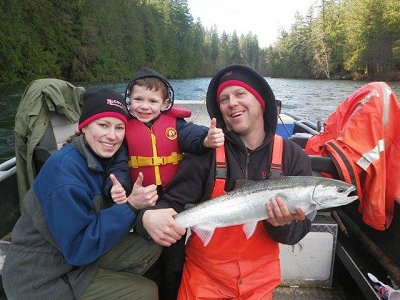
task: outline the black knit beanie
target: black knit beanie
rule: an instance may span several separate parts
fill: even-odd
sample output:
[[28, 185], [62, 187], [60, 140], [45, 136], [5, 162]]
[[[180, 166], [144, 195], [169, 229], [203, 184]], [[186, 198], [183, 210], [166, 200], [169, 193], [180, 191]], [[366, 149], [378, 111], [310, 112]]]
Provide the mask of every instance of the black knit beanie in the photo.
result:
[[219, 81], [216, 95], [217, 97], [217, 102], [219, 96], [224, 88], [228, 86], [240, 86], [244, 88], [254, 95], [262, 107], [263, 111], [265, 111], [265, 101], [262, 97], [262, 93], [265, 83], [259, 80], [259, 78], [254, 76], [245, 70], [246, 72], [238, 68], [235, 69], [227, 70], [227, 72], [221, 76]]
[[229, 86], [233, 81], [237, 85], [244, 87], [256, 97], [264, 111], [264, 123], [265, 131], [275, 133], [277, 118], [277, 111], [275, 97], [270, 86], [263, 76], [251, 67], [244, 65], [235, 64], [224, 67], [216, 73], [211, 80], [207, 91], [206, 104], [208, 113], [211, 118], [217, 118], [217, 126], [221, 127], [225, 125], [223, 119], [219, 106], [218, 99], [218, 88], [220, 93], [222, 92], [221, 87], [222, 85]]
[[92, 88], [86, 91], [83, 97], [83, 104], [80, 117], [78, 126], [79, 130], [93, 121], [103, 117], [114, 117], [119, 119], [124, 122], [126, 126], [128, 118], [128, 113], [123, 96], [115, 91], [109, 88], [99, 87], [101, 88]]

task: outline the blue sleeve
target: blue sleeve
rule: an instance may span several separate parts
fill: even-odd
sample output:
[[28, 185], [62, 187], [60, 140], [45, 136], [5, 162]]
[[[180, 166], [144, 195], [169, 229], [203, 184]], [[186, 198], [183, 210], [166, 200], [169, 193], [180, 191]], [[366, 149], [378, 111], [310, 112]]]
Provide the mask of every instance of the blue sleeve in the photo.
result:
[[[69, 264], [79, 266], [91, 263], [96, 260], [108, 250], [119, 242], [131, 229], [136, 216], [128, 204], [116, 204], [109, 208], [95, 212], [93, 208], [92, 199], [93, 194], [88, 188], [74, 184], [58, 185], [43, 195], [40, 200], [45, 219], [52, 236], [65, 259]], [[40, 190], [34, 193], [39, 194]]]
[[103, 194], [109, 199], [111, 199], [110, 190], [111, 192], [112, 183], [109, 175], [113, 173], [124, 188], [128, 196], [131, 192], [132, 188], [132, 184], [130, 175], [130, 171], [128, 165], [128, 152], [126, 143], [123, 143], [120, 148], [115, 155], [114, 159], [110, 161], [110, 165], [108, 167], [106, 171], [106, 175], [105, 182], [103, 188]]
[[197, 154], [201, 154], [209, 150], [202, 144], [208, 132], [208, 128], [207, 127], [191, 123], [192, 122], [186, 122], [186, 120], [179, 118], [177, 120], [177, 124], [178, 140], [180, 148], [182, 152], [187, 152]]

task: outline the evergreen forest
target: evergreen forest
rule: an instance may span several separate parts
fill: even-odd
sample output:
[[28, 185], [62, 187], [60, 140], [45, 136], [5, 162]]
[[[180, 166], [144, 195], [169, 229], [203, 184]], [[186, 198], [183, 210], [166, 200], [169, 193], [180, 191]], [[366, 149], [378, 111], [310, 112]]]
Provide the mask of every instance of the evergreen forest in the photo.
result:
[[257, 36], [251, 32], [243, 34], [220, 32], [217, 27], [206, 28], [191, 16], [186, 0], [71, 0], [65, 1], [43, 0], [0, 0], [0, 83], [26, 83], [36, 78], [51, 77], [77, 82], [86, 81], [120, 81], [129, 79], [135, 70], [145, 66], [155, 69], [169, 78], [187, 78], [211, 76], [220, 68], [231, 63], [243, 63], [253, 67], [266, 76], [299, 78], [362, 79], [400, 80], [400, 0], [321, 0], [311, 7], [306, 15], [295, 14], [290, 30], [280, 32], [277, 41], [271, 46], [264, 48], [260, 47]]

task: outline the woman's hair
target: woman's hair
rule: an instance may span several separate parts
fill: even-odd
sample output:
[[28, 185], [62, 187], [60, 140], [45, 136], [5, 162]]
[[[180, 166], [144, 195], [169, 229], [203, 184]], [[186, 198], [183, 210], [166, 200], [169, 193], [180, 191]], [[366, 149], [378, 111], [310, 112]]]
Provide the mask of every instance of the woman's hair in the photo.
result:
[[81, 131], [76, 131], [73, 135], [69, 136], [65, 141], [63, 145], [64, 146], [71, 143], [74, 138], [83, 134]]

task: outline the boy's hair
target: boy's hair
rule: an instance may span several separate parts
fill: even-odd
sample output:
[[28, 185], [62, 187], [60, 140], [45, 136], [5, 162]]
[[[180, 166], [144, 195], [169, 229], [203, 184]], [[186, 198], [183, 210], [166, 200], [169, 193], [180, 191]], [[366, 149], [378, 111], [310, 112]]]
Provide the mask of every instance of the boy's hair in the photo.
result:
[[132, 95], [133, 88], [136, 86], [145, 87], [145, 88], [153, 91], [157, 91], [161, 90], [163, 100], [166, 100], [169, 96], [167, 87], [164, 82], [157, 78], [153, 77], [146, 77], [144, 78], [140, 78], [136, 80], [131, 84], [130, 88], [130, 92]]

